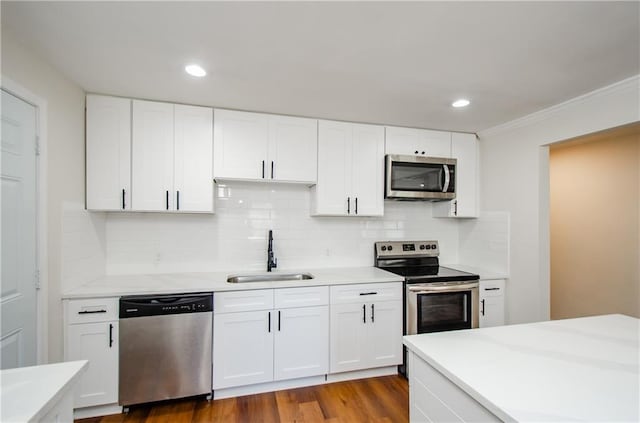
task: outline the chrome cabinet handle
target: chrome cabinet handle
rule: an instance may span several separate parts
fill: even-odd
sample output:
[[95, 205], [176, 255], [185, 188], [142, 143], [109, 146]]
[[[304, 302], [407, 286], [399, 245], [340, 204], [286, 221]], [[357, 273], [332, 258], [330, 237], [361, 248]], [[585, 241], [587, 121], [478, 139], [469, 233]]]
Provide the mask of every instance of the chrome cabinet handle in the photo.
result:
[[122, 192], [122, 209], [125, 210], [125, 190], [123, 187]]
[[357, 216], [358, 212], [358, 199], [356, 196], [355, 201], [355, 213]]
[[281, 311], [278, 311], [278, 331], [281, 331]]
[[362, 292], [364, 293], [359, 293], [360, 296], [372, 295], [376, 295], [378, 293], [376, 292]]
[[265, 162], [266, 161], [262, 160], [262, 177], [264, 180], [265, 176]]
[[484, 299], [482, 300], [481, 301], [482, 306], [481, 313], [484, 317], [485, 313], [485, 300]]
[[350, 214], [350, 197], [348, 197], [347, 202], [347, 213]]
[[492, 288], [484, 288], [485, 291], [495, 291], [501, 289], [499, 288], [496, 287]]
[[79, 311], [78, 314], [91, 314], [102, 313], [106, 313], [107, 311], [108, 310], [101, 309], [99, 310], [87, 310]]
[[180, 194], [178, 190], [176, 193], [176, 209], [179, 210], [180, 208]]
[[363, 304], [362, 308], [363, 310], [363, 323], [366, 323], [366, 305]]
[[270, 334], [271, 330], [271, 312], [268, 312], [268, 331]]
[[169, 210], [169, 192], [167, 189], [166, 194], [166, 210]]
[[109, 327], [109, 347], [111, 348], [113, 345], [114, 340], [113, 339], [113, 324], [110, 324]]
[[371, 304], [371, 322], [374, 323], [374, 304]]
[[275, 178], [274, 177], [274, 161], [271, 161], [271, 179]]

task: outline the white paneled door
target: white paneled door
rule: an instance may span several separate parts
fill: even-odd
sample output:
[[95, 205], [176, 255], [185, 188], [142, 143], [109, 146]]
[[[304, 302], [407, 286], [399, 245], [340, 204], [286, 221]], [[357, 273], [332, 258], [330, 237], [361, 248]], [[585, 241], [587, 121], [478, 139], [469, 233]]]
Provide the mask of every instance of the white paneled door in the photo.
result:
[[1, 211], [1, 334], [0, 339], [1, 369], [36, 365], [36, 278], [37, 274], [36, 243], [36, 108], [5, 91], [1, 91], [2, 102], [1, 159], [1, 198], [2, 202]]

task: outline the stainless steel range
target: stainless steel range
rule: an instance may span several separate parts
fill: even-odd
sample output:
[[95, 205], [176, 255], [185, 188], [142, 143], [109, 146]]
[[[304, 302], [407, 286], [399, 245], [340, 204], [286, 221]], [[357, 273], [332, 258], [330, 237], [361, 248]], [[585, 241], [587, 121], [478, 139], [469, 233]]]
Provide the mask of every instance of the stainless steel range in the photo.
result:
[[[463, 329], [477, 328], [479, 320], [479, 301], [478, 296], [479, 276], [477, 275], [448, 268], [439, 265], [439, 247], [437, 241], [387, 241], [375, 243], [375, 266], [404, 277], [404, 300], [405, 315], [403, 331], [404, 335]], [[402, 366], [400, 371], [404, 373]]]

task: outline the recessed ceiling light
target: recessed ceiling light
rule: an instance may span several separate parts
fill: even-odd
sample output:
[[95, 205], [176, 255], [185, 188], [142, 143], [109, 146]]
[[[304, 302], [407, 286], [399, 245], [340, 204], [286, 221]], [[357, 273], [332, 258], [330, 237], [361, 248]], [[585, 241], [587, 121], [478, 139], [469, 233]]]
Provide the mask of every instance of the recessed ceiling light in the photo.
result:
[[465, 107], [469, 105], [470, 103], [470, 101], [466, 99], [461, 99], [454, 101], [452, 104], [453, 107], [458, 108]]
[[196, 64], [190, 64], [185, 67], [185, 71], [189, 74], [196, 77], [203, 77], [206, 75], [206, 71], [200, 66]]

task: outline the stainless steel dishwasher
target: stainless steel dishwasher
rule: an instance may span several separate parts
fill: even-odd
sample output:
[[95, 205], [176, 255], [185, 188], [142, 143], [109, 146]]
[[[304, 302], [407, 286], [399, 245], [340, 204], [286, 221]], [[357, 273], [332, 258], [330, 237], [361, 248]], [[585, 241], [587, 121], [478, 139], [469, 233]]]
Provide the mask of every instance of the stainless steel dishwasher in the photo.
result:
[[120, 321], [119, 370], [119, 404], [125, 406], [136, 404], [206, 394], [210, 396], [212, 392], [212, 293], [206, 294], [182, 294], [174, 295], [130, 296], [121, 297], [119, 312]]

